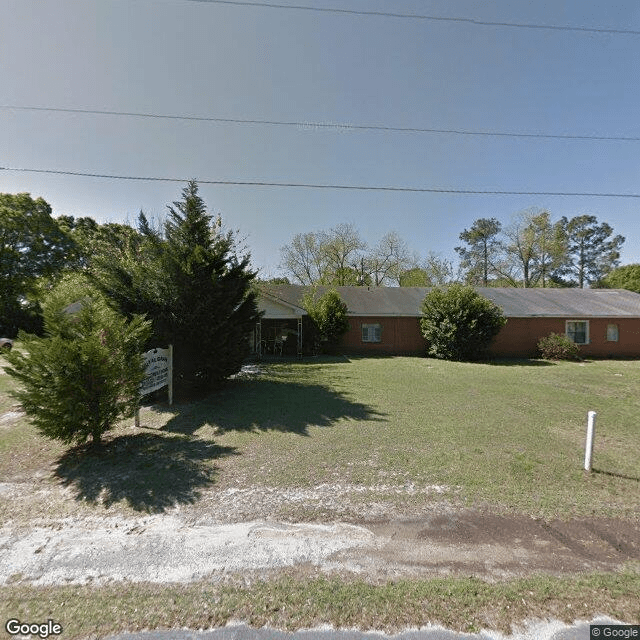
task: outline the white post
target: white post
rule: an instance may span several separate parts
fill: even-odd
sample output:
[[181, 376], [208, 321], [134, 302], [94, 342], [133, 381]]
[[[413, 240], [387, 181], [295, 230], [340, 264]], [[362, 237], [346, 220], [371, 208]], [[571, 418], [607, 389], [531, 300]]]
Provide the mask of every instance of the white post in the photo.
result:
[[594, 411], [588, 411], [588, 419], [587, 434], [585, 450], [585, 456], [584, 469], [587, 471], [591, 471], [592, 465], [592, 459], [595, 425], [597, 413]]
[[169, 356], [168, 387], [168, 401], [171, 406], [173, 402], [173, 345], [169, 343]]

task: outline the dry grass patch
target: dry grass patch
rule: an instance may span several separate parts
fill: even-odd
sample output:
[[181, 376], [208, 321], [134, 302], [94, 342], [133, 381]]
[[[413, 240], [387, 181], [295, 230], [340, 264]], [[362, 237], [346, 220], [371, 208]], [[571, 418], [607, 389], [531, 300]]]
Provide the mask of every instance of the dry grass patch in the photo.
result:
[[214, 585], [204, 582], [187, 585], [164, 585], [130, 584], [99, 588], [89, 586], [37, 588], [20, 586], [0, 588], [0, 618], [16, 617], [22, 620], [53, 620], [63, 625], [65, 638], [70, 640], [100, 637], [118, 632], [178, 628], [203, 629], [222, 626], [233, 620], [243, 621], [254, 627], [266, 626], [286, 630], [331, 625], [335, 627], [394, 632], [431, 623], [466, 632], [477, 632], [484, 628], [498, 629], [506, 634], [526, 620], [551, 618], [570, 623], [578, 619], [589, 619], [600, 613], [628, 622], [640, 620], [640, 573], [631, 569], [619, 574], [591, 574], [573, 578], [534, 577], [505, 583], [489, 584], [474, 578], [400, 581], [377, 585], [341, 578], [283, 576], [246, 585]]

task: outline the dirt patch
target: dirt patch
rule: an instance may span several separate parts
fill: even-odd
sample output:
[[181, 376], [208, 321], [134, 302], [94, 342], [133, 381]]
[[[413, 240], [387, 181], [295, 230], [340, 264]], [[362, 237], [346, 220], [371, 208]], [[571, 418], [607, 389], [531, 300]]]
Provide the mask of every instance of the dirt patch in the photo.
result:
[[[451, 509], [449, 500], [457, 490], [438, 485], [392, 484], [366, 485], [342, 483], [326, 483], [309, 487], [291, 487], [247, 486], [241, 478], [242, 487], [216, 485], [199, 487], [197, 500], [186, 504], [177, 500], [173, 505], [163, 505], [163, 514], [178, 515], [192, 525], [207, 525], [265, 520], [295, 522], [357, 522], [364, 519], [403, 518], [410, 514], [422, 517]], [[53, 517], [91, 518], [98, 513], [110, 516], [136, 517], [126, 500], [115, 501], [103, 491], [97, 495], [96, 504], [91, 504], [85, 499], [87, 491], [73, 483], [59, 482], [44, 473], [36, 479], [13, 475], [12, 480], [0, 483], [0, 511], [8, 521], [45, 525]], [[120, 477], [118, 486], [124, 496], [133, 494], [126, 478]], [[104, 481], [104, 476], [97, 476], [99, 483]], [[104, 498], [111, 498], [108, 505]]]
[[[121, 580], [157, 582], [188, 582], [201, 579], [221, 580], [235, 575], [264, 575], [283, 570], [297, 569], [330, 574], [355, 574], [373, 582], [398, 577], [476, 576], [491, 581], [540, 573], [559, 575], [591, 571], [613, 571], [628, 561], [640, 561], [640, 529], [633, 523], [618, 520], [586, 519], [544, 521], [520, 516], [501, 516], [474, 510], [460, 510], [444, 503], [435, 503], [430, 514], [415, 518], [365, 518], [357, 522], [297, 523], [261, 519], [231, 523], [218, 523], [177, 511], [171, 514], [131, 517], [107, 516], [41, 521], [29, 528], [8, 523], [0, 531], [0, 583], [67, 584]], [[278, 490], [264, 488], [259, 494], [278, 498]], [[300, 500], [309, 496], [302, 490]]]
[[263, 522], [203, 527], [186, 526], [177, 517], [153, 516], [135, 521], [114, 518], [94, 523], [59, 523], [58, 527], [37, 527], [28, 533], [3, 530], [0, 535], [0, 580], [3, 585], [27, 582], [39, 585], [105, 582], [115, 580], [125, 580], [133, 582], [188, 582], [208, 577], [214, 580], [226, 575], [293, 566], [299, 564], [321, 565], [324, 558], [343, 548], [352, 548], [371, 542], [372, 534], [364, 528], [344, 524], [322, 525], [267, 523]]
[[386, 541], [376, 550], [360, 549], [353, 554], [363, 568], [386, 567], [395, 574], [400, 568], [404, 574], [421, 575], [430, 574], [449, 575], [454, 574], [473, 575], [487, 579], [517, 577], [540, 572], [556, 575], [586, 571], [599, 571], [615, 570], [628, 561], [640, 561], [640, 529], [633, 523], [618, 520], [584, 519], [545, 521], [522, 516], [501, 516], [469, 510], [436, 514], [426, 518], [407, 520], [388, 520], [361, 523], [379, 540]]
[[203, 494], [200, 508], [194, 512], [194, 520], [200, 523], [252, 520], [260, 518], [293, 521], [345, 521], [357, 523], [361, 520], [375, 519], [383, 517], [401, 518], [404, 511], [393, 498], [400, 498], [399, 502], [406, 504], [412, 500], [420, 504], [421, 513], [440, 513], [441, 509], [448, 509], [448, 502], [441, 497], [455, 494], [455, 489], [439, 485], [392, 484], [364, 485], [341, 483], [324, 483], [310, 487], [286, 488], [255, 486], [244, 488], [231, 487]]

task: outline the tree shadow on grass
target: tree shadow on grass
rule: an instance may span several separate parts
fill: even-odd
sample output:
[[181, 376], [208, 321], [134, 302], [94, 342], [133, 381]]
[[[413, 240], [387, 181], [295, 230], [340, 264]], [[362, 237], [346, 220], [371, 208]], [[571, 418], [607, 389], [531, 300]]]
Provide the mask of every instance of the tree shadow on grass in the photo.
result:
[[479, 362], [482, 364], [486, 364], [496, 366], [529, 366], [540, 367], [557, 366], [558, 362], [540, 359], [514, 358], [498, 358]]
[[151, 513], [160, 513], [178, 504], [191, 504], [198, 500], [201, 490], [214, 484], [218, 469], [213, 461], [237, 453], [235, 447], [223, 447], [204, 440], [176, 435], [152, 433], [139, 433], [132, 435], [119, 436], [105, 442], [101, 449], [95, 451], [86, 445], [75, 447], [63, 454], [57, 461], [57, 468], [54, 474], [64, 486], [74, 488], [76, 500], [106, 506], [123, 501], [136, 511]]
[[[294, 377], [284, 374], [277, 378], [257, 378], [231, 381], [223, 390], [191, 404], [167, 422], [162, 429], [174, 433], [191, 434], [207, 424], [222, 432], [234, 430], [247, 431], [264, 431], [275, 430], [307, 436], [309, 427], [313, 426], [328, 427], [343, 419], [358, 421], [385, 420], [385, 415], [367, 405], [350, 400], [346, 395], [328, 387], [316, 384], [306, 384], [287, 378]], [[169, 407], [157, 408], [161, 411], [170, 411]], [[297, 373], [299, 379], [300, 372], [298, 368]]]

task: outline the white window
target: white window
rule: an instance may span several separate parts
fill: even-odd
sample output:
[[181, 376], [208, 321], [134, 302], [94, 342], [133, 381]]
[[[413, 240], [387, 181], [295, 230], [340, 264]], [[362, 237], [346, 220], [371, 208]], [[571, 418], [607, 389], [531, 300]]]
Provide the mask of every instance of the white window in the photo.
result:
[[612, 342], [617, 342], [619, 335], [618, 324], [608, 324], [607, 329], [606, 340]]
[[576, 344], [589, 344], [589, 325], [588, 321], [566, 321], [566, 336]]
[[361, 324], [362, 336], [362, 342], [381, 342], [381, 324]]

